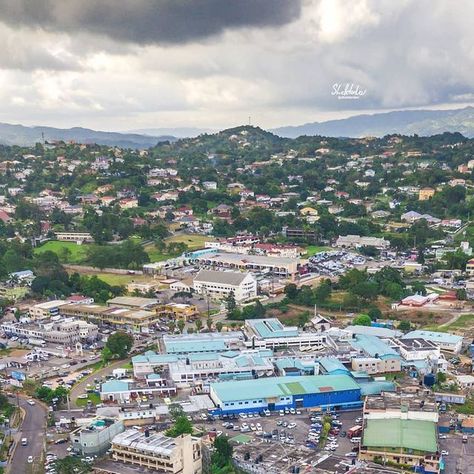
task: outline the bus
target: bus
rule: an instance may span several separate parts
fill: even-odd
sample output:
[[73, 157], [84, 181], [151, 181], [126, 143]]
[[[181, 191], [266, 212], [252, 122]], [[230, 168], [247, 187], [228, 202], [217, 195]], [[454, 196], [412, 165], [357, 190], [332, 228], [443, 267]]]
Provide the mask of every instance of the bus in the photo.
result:
[[359, 437], [362, 432], [362, 426], [358, 425], [355, 425], [347, 431], [347, 436], [349, 439], [355, 437]]

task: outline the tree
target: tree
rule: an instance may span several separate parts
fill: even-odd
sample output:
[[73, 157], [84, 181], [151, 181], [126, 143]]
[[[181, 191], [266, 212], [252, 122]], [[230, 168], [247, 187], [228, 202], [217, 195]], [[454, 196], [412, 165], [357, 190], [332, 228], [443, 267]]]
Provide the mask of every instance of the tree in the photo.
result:
[[213, 323], [211, 318], [207, 318], [206, 322], [207, 328], [210, 332], [212, 328], [212, 325]]
[[284, 288], [284, 292], [288, 299], [293, 300], [297, 297], [299, 291], [297, 286], [293, 283], [288, 283]]
[[376, 321], [376, 320], [381, 318], [382, 317], [382, 313], [380, 309], [378, 307], [374, 306], [373, 306], [371, 307], [370, 307], [367, 313], [371, 319], [372, 321]]
[[359, 315], [353, 319], [353, 325], [364, 326], [371, 326], [371, 323], [372, 321], [369, 315], [365, 314], [361, 314]]
[[56, 460], [53, 465], [57, 474], [83, 474], [91, 472], [92, 466], [78, 458], [71, 456], [67, 456], [63, 458]]
[[216, 330], [219, 332], [221, 332], [223, 327], [223, 323], [221, 321], [217, 321], [215, 327], [216, 325]]
[[237, 307], [235, 296], [233, 291], [230, 291], [226, 298], [225, 299], [225, 305], [226, 309], [229, 314], [233, 314]]
[[122, 332], [116, 332], [108, 337], [106, 344], [106, 346], [111, 352], [112, 356], [122, 359], [127, 357], [133, 345], [133, 336], [130, 334]]
[[402, 331], [407, 332], [411, 330], [411, 325], [409, 321], [407, 320], [401, 320], [399, 324], [398, 325], [398, 329]]
[[107, 347], [104, 347], [101, 353], [101, 357], [103, 362], [105, 363], [111, 360], [113, 356], [113, 355], [110, 349], [106, 346]]
[[171, 403], [169, 406], [168, 410], [171, 417], [175, 422], [179, 417], [184, 416], [185, 416], [185, 413], [182, 407], [179, 403]]
[[202, 329], [203, 325], [203, 323], [201, 319], [197, 319], [195, 322], [196, 329], [198, 332]]
[[442, 372], [438, 372], [436, 378], [437, 385], [438, 384], [444, 384], [446, 382], [447, 378], [446, 374]]
[[412, 288], [413, 293], [414, 293], [422, 295], [426, 295], [427, 291], [425, 285], [421, 282], [415, 281], [417, 282], [413, 282], [411, 286]]
[[227, 436], [219, 436], [215, 438], [214, 445], [214, 451], [211, 456], [211, 463], [214, 468], [213, 470], [211, 467], [211, 471], [221, 469], [230, 464], [231, 460], [232, 460], [233, 448], [229, 442]]
[[177, 323], [177, 326], [181, 334], [182, 332], [183, 334], [183, 331], [185, 327], [185, 321], [183, 319], [179, 319]]
[[193, 434], [193, 427], [191, 421], [184, 415], [178, 415], [175, 420], [173, 426], [166, 431], [166, 435], [174, 438], [179, 436], [183, 434]]
[[456, 290], [456, 296], [458, 300], [467, 300], [467, 294], [466, 289], [462, 288]]

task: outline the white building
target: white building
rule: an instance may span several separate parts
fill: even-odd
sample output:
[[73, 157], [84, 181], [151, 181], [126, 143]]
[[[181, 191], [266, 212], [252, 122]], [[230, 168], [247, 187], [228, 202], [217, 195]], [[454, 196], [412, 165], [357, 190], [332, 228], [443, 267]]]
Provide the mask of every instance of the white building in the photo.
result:
[[424, 339], [418, 338], [413, 339], [402, 339], [395, 341], [399, 348], [401, 356], [407, 361], [426, 360], [430, 358], [440, 358], [440, 349], [437, 345], [430, 341]]
[[379, 249], [386, 249], [390, 247], [390, 242], [383, 238], [371, 237], [367, 237], [356, 235], [349, 235], [345, 236], [339, 236], [336, 242], [336, 247], [351, 248], [357, 248], [367, 246], [375, 247]]
[[229, 272], [225, 272], [210, 270], [201, 270], [194, 279], [193, 284], [196, 293], [209, 296], [210, 298], [221, 299], [226, 298], [232, 291], [236, 301], [242, 301], [257, 297], [257, 282], [251, 273]]
[[188, 434], [172, 438], [166, 436], [162, 433], [151, 432], [147, 430], [142, 431], [135, 429], [129, 429], [115, 436], [112, 441], [112, 458], [116, 461], [127, 463], [155, 472], [162, 472], [172, 474], [201, 474], [202, 467], [201, 440]]
[[452, 352], [457, 354], [461, 351], [462, 347], [463, 337], [447, 333], [436, 332], [432, 331], [418, 330], [414, 330], [404, 335], [401, 339], [418, 339], [418, 338], [433, 342], [435, 344], [442, 350]]
[[254, 319], [245, 321], [244, 331], [246, 338], [245, 345], [250, 348], [271, 349], [279, 347], [291, 347], [303, 350], [310, 348], [315, 349], [320, 349], [327, 346], [328, 337], [326, 333], [307, 331], [301, 331], [296, 327], [283, 326], [281, 322], [275, 318], [269, 318], [267, 319]]

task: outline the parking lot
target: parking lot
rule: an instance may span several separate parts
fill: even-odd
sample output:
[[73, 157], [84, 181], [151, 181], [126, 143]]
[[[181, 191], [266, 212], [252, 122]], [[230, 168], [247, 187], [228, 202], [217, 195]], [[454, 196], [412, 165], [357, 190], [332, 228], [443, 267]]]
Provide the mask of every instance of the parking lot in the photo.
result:
[[[304, 447], [308, 452], [334, 454], [349, 460], [351, 451], [357, 444], [350, 441], [344, 433], [357, 424], [355, 420], [361, 417], [361, 410], [337, 413], [334, 423], [338, 425], [339, 432], [334, 431], [330, 433], [328, 442], [318, 441], [317, 436], [318, 426], [323, 424], [323, 412], [311, 412], [307, 410], [302, 410], [297, 412], [280, 414], [280, 412], [272, 413], [268, 416], [254, 415], [249, 418], [248, 414], [243, 418], [238, 415], [235, 419], [207, 421], [197, 421], [196, 424], [209, 431], [213, 430], [224, 433], [231, 438], [245, 433], [251, 444], [262, 446], [277, 445], [280, 452], [294, 452], [295, 446]], [[308, 441], [311, 429], [316, 437]]]
[[439, 439], [440, 450], [448, 451], [448, 455], [443, 457], [445, 462], [445, 469], [444, 474], [471, 474], [474, 470], [474, 435], [468, 435], [467, 443], [462, 443], [462, 434], [457, 433], [447, 435], [447, 439]]

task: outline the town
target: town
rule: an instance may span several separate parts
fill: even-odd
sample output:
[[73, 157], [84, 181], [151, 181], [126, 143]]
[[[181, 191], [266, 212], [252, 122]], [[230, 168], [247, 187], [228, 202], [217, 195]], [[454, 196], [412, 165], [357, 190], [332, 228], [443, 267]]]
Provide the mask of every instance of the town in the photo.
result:
[[455, 133], [424, 137], [393, 136], [355, 139], [311, 137], [284, 139], [256, 127], [244, 126], [197, 138], [167, 141], [143, 150], [46, 140], [33, 147], [4, 146], [0, 151], [0, 244], [1, 458], [8, 472], [48, 473], [75, 472], [119, 473], [150, 472], [192, 473], [217, 472], [328, 472], [377, 472], [467, 473], [474, 458], [474, 255], [474, 224], [471, 220], [474, 173], [474, 141]]

